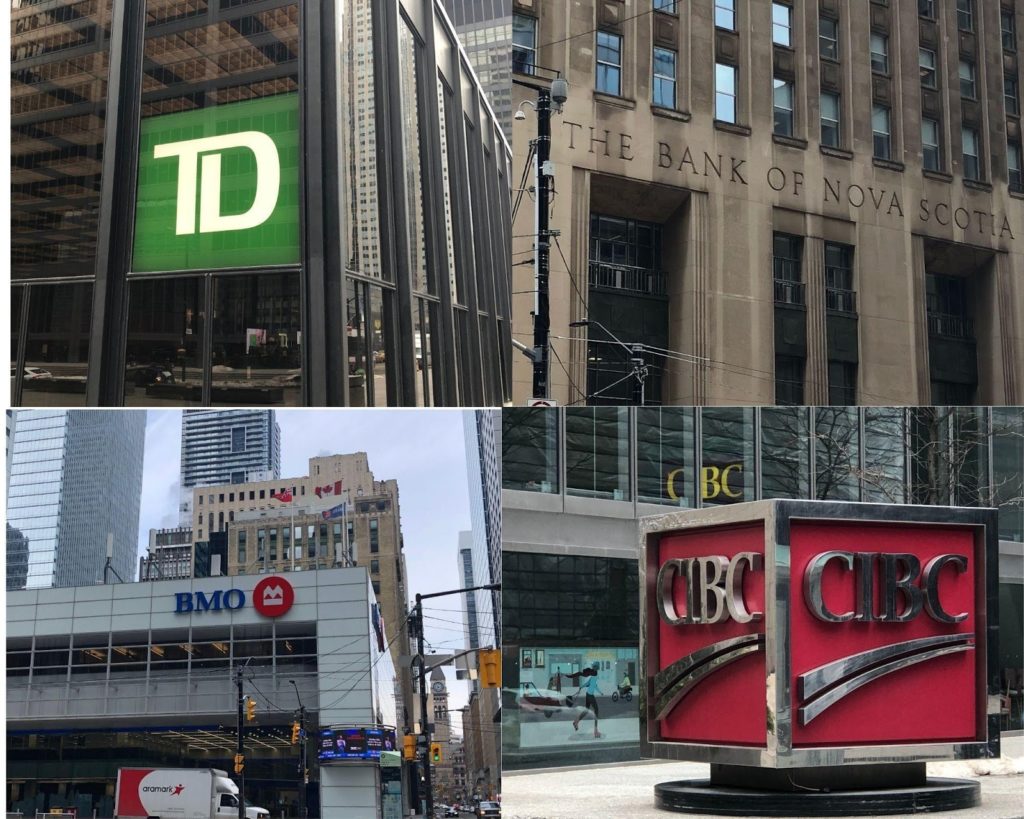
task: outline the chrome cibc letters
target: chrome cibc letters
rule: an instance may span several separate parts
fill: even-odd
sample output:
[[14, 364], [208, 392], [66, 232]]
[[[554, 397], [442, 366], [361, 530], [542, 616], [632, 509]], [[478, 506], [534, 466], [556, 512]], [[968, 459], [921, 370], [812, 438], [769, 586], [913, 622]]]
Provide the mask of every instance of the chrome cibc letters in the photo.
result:
[[[967, 571], [968, 559], [965, 555], [953, 554], [940, 555], [929, 560], [922, 571], [920, 561], [915, 555], [907, 553], [895, 553], [828, 551], [815, 556], [808, 564], [804, 574], [803, 587], [805, 601], [809, 609], [818, 620], [835, 623], [851, 621], [902, 622], [913, 620], [924, 609], [930, 617], [938, 622], [950, 624], [960, 622], [967, 618], [968, 612], [950, 614], [944, 608], [940, 600], [938, 579], [941, 569], [948, 564], [954, 565], [959, 573]], [[836, 613], [825, 604], [822, 591], [822, 576], [828, 563], [834, 560], [856, 576], [856, 610]], [[873, 577], [878, 565], [881, 582], [881, 610], [875, 614], [874, 588]], [[902, 595], [904, 606], [902, 613], [897, 613], [897, 597]]]
[[[740, 552], [730, 559], [721, 555], [691, 558], [677, 558], [666, 561], [659, 570], [656, 583], [658, 610], [663, 620], [670, 625], [706, 624], [723, 622], [731, 619], [742, 624], [763, 619], [763, 612], [752, 612], [747, 609], [742, 594], [743, 577], [746, 570], [756, 571], [763, 567], [763, 555], [753, 552]], [[686, 579], [686, 612], [680, 616], [674, 602], [673, 587], [676, 576]]]

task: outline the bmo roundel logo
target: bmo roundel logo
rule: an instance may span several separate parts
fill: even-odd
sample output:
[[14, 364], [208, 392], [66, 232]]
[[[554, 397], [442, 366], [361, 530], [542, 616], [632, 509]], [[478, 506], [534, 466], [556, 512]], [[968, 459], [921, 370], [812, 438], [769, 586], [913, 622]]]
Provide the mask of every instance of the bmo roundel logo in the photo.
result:
[[292, 607], [295, 595], [292, 585], [285, 579], [277, 574], [265, 578], [256, 585], [253, 592], [253, 605], [260, 614], [266, 617], [275, 618], [286, 614]]

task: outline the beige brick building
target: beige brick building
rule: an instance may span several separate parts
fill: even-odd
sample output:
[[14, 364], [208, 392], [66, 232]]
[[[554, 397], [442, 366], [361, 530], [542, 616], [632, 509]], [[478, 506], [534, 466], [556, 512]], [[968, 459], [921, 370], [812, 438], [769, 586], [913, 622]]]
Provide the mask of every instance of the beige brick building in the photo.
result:
[[[400, 635], [390, 650], [397, 668], [399, 655], [410, 653], [407, 632], [403, 627], [407, 612], [407, 588], [402, 536], [398, 481], [374, 479], [365, 452], [310, 458], [308, 475], [293, 478], [197, 488], [193, 491], [194, 544], [209, 542], [212, 536], [226, 534], [228, 575], [283, 572], [357, 565], [369, 568], [372, 585], [382, 608], [387, 640]], [[343, 503], [347, 503], [345, 515], [325, 519], [322, 513]], [[404, 702], [410, 702], [411, 686], [403, 674]], [[286, 491], [292, 495], [291, 502], [272, 498]]]
[[[514, 80], [546, 87], [557, 73], [569, 82], [568, 101], [551, 119], [552, 200], [550, 269], [551, 397], [564, 402], [629, 403], [637, 380], [624, 345], [644, 344], [646, 402], [667, 404], [828, 403], [889, 404], [1013, 404], [1024, 400], [1024, 228], [1019, 36], [1024, 20], [1021, 0], [595, 0], [514, 0]], [[532, 342], [534, 205], [524, 197], [514, 221], [514, 335], [528, 345]], [[513, 103], [527, 115], [514, 123], [515, 179], [519, 178], [537, 138], [536, 89], [516, 84]], [[517, 355], [514, 375], [516, 404], [531, 394], [531, 363]]]

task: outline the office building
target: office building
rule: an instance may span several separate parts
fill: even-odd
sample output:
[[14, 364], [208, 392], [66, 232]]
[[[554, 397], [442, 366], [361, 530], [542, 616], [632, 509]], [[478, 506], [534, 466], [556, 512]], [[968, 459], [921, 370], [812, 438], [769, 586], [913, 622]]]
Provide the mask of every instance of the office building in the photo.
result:
[[[1024, 221], [1019, 39], [1024, 10], [1018, 1], [890, 2], [690, 0], [581, 0], [568, 15], [562, 0], [513, 0], [513, 107], [525, 115], [514, 123], [514, 175], [533, 187], [532, 157], [539, 126], [532, 104], [557, 75], [568, 81], [568, 100], [551, 118], [550, 288], [549, 398], [575, 404], [1010, 405], [1024, 402]], [[528, 345], [534, 337], [535, 207], [524, 197], [514, 217], [514, 335]], [[533, 394], [531, 361], [516, 355], [514, 398], [517, 405]]]
[[184, 5], [163, 0], [53, 0], [45, 5], [16, 2], [11, 8], [12, 403], [17, 406], [499, 406], [510, 398], [510, 148], [439, 0], [223, 3]]
[[140, 582], [176, 579], [190, 579], [199, 575], [195, 574], [192, 531], [190, 527], [176, 527], [168, 529], [150, 529], [147, 554], [139, 558], [139, 573], [138, 578]]
[[[460, 595], [462, 603], [463, 615], [467, 644], [469, 648], [476, 648], [485, 647], [490, 643], [485, 644], [481, 643], [476, 597], [478, 593], [474, 592]], [[458, 566], [462, 587], [468, 589], [475, 585], [473, 561], [473, 532], [461, 531], [459, 535]]]
[[[482, 586], [501, 582], [501, 467], [499, 456], [501, 440], [499, 411], [477, 410], [463, 415], [464, 424], [472, 535], [472, 551], [473, 583], [466, 586]], [[498, 645], [500, 638], [500, 591], [475, 591], [478, 632], [483, 645]], [[464, 542], [460, 537], [460, 549]]]
[[189, 528], [192, 523], [192, 491], [194, 487], [275, 479], [280, 476], [280, 429], [273, 410], [232, 409], [184, 411], [182, 415], [180, 469], [181, 504], [179, 509], [180, 525]]
[[512, 135], [511, 84], [511, 61], [512, 27], [511, 6], [509, 0], [444, 0], [444, 7], [450, 17], [471, 64], [494, 110], [498, 122], [509, 141]]
[[[682, 508], [701, 508], [771, 498], [899, 504], [999, 507], [999, 661], [1004, 687], [1020, 674], [1024, 599], [1024, 415], [1022, 408], [897, 408], [801, 407], [655, 408], [577, 407], [558, 410], [512, 409], [503, 413], [503, 688], [504, 694], [503, 765], [508, 768], [632, 759], [639, 757], [638, 696], [627, 702], [614, 693], [625, 674], [635, 683], [644, 677], [639, 665], [639, 592], [637, 519]], [[579, 737], [569, 741], [564, 712], [547, 714], [526, 696], [536, 687], [543, 697], [573, 697], [578, 690], [580, 668], [598, 669], [601, 739], [591, 739], [595, 723], [587, 717], [579, 724]], [[1005, 727], [1020, 728], [1019, 709]]]
[[[80, 816], [114, 816], [114, 789], [119, 767], [212, 767], [231, 772], [237, 747], [237, 669], [245, 665], [244, 695], [255, 702], [255, 721], [245, 724], [245, 777], [236, 777], [248, 802], [293, 817], [303, 796], [310, 815], [376, 819], [380, 814], [383, 772], [378, 756], [343, 760], [324, 758], [321, 726], [341, 725], [373, 729], [402, 732], [402, 701], [396, 697], [396, 670], [375, 626], [375, 602], [366, 568], [342, 568], [275, 576], [277, 588], [288, 592], [288, 604], [265, 605], [260, 576], [183, 580], [8, 592], [7, 598], [6, 763], [8, 810], [26, 815], [75, 812]], [[296, 772], [299, 750], [289, 739], [299, 700], [306, 707], [309, 785], [302, 794]], [[183, 603], [202, 599], [219, 603], [203, 610]]]
[[366, 567], [374, 593], [381, 604], [385, 632], [396, 639], [391, 649], [397, 666], [400, 655], [408, 653], [408, 633], [403, 627], [407, 612], [408, 590], [398, 486], [394, 479], [376, 480], [369, 466], [366, 452], [310, 457], [308, 475], [193, 488], [193, 543], [197, 554], [204, 550], [214, 552], [221, 541], [224, 546], [226, 573], [230, 576], [299, 571], [356, 565]]
[[144, 412], [40, 410], [16, 412], [10, 448], [7, 497], [7, 541], [8, 590], [72, 586], [134, 581], [146, 421]]

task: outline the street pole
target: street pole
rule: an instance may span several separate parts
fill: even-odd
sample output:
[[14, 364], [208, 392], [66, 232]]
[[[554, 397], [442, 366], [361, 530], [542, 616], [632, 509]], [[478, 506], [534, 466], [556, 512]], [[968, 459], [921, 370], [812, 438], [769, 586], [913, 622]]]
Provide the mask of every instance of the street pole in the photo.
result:
[[426, 669], [422, 604], [422, 596], [417, 592], [416, 597], [416, 612], [418, 639], [419, 675], [420, 709], [422, 723], [421, 727], [425, 741], [424, 758], [424, 777], [426, 817], [433, 817], [433, 800], [431, 778], [430, 755], [430, 725], [427, 712]]
[[307, 810], [306, 787], [308, 783], [307, 758], [306, 711], [301, 699], [297, 685], [294, 680], [288, 680], [295, 688], [299, 706], [300, 744], [298, 769], [299, 817], [307, 817]]
[[551, 98], [548, 89], [539, 89], [536, 109], [538, 128], [536, 151], [536, 298], [534, 322], [534, 354], [533, 395], [536, 399], [549, 397], [549, 272], [550, 237], [549, 232], [549, 186], [548, 165], [550, 154], [551, 132]]
[[633, 397], [633, 403], [637, 406], [644, 406], [645, 378], [645, 365], [643, 357], [643, 347], [639, 344], [631, 345], [632, 355], [630, 362], [633, 369], [634, 378]]
[[[237, 719], [237, 756], [244, 758], [243, 733], [244, 706], [243, 685], [243, 667], [236, 668], [236, 681], [238, 696]], [[245, 819], [244, 780], [244, 766], [243, 772], [239, 774], [239, 794], [238, 819]]]

